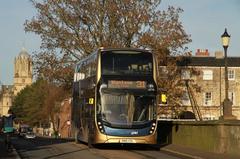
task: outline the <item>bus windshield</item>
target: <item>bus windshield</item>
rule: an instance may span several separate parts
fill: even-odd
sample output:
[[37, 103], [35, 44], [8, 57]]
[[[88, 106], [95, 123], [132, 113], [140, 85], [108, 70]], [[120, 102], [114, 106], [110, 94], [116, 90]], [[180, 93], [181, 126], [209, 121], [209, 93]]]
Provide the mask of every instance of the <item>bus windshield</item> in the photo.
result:
[[151, 96], [143, 96], [128, 92], [126, 93], [121, 92], [106, 91], [102, 91], [101, 94], [101, 100], [100, 111], [99, 111], [101, 115], [103, 120], [109, 123], [117, 125], [131, 125], [144, 123], [148, 121], [153, 120], [153, 113], [155, 98]]
[[102, 75], [121, 75], [125, 74], [134, 75], [152, 75], [153, 69], [153, 58], [151, 53], [143, 52], [124, 52], [118, 51], [120, 52], [103, 52], [101, 58]]

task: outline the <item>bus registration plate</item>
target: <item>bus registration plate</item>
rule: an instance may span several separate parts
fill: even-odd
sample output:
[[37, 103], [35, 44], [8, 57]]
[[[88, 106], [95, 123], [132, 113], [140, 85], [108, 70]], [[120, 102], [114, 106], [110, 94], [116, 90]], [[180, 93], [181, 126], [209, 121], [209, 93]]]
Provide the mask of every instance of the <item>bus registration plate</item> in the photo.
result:
[[120, 139], [120, 143], [135, 143], [137, 142], [133, 139]]

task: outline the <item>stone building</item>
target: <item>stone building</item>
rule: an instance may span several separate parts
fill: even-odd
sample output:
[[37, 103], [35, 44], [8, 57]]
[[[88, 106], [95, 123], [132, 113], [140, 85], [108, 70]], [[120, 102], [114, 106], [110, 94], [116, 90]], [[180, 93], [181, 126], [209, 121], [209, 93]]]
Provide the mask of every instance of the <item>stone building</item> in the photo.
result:
[[[225, 98], [225, 73], [224, 68], [225, 70], [224, 56], [221, 51], [215, 52], [215, 56], [209, 56], [208, 50], [199, 50], [199, 48], [194, 56], [182, 58], [184, 59], [178, 63], [178, 67], [182, 68], [181, 69], [182, 75], [182, 80], [189, 80], [190, 84], [197, 84], [201, 90], [196, 91], [195, 89], [192, 89], [196, 102], [199, 107], [203, 120], [218, 120], [221, 115], [222, 117], [223, 111], [223, 102]], [[239, 120], [240, 118], [240, 57], [228, 57], [228, 72], [229, 88], [228, 92], [229, 98], [233, 103], [232, 107], [233, 113]], [[182, 100], [182, 106], [185, 111], [193, 111], [190, 100], [187, 90], [183, 95]], [[200, 73], [197, 75], [192, 75], [190, 69], [191, 67]]]
[[30, 56], [27, 52], [25, 48], [22, 48], [22, 49], [18, 56], [15, 58], [14, 63], [14, 95], [18, 95], [16, 94], [21, 91], [25, 86], [33, 84], [32, 83], [32, 61]]
[[16, 58], [15, 57], [14, 64], [14, 81], [13, 85], [1, 85], [0, 94], [0, 116], [5, 115], [6, 115], [9, 109], [12, 105], [12, 101], [14, 96], [23, 89], [23, 88], [32, 83], [32, 61], [30, 56], [27, 52], [25, 48], [24, 47]]
[[61, 104], [59, 115], [59, 132], [61, 136], [61, 137], [66, 138], [71, 136], [71, 121], [70, 123], [71, 115], [71, 108], [72, 100], [70, 97], [69, 99], [65, 99]]
[[13, 86], [11, 85], [3, 85], [1, 86], [0, 99], [0, 116], [2, 115], [6, 115], [10, 106], [12, 105], [13, 90]]

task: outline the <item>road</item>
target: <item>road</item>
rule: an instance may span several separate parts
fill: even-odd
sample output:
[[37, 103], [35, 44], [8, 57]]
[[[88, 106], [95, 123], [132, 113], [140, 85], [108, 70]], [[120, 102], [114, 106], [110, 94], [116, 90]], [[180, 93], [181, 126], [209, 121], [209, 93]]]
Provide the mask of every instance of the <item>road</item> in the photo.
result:
[[147, 148], [144, 146], [132, 148], [125, 146], [107, 146], [109, 147], [103, 146], [89, 149], [86, 144], [77, 144], [69, 140], [59, 139], [41, 138], [39, 137], [35, 139], [26, 139], [14, 137], [12, 141], [18, 153], [22, 159], [51, 159], [55, 159], [53, 158], [62, 159], [119, 159], [180, 159], [180, 157], [160, 150], [155, 150], [151, 148]]

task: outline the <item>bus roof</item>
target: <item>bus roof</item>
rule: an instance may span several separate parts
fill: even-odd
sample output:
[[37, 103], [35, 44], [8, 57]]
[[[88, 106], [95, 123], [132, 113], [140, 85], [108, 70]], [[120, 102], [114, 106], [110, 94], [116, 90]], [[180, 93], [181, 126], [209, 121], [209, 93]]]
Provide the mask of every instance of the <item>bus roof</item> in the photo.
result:
[[76, 63], [76, 65], [77, 65], [83, 62], [84, 61], [85, 61], [92, 58], [92, 57], [96, 56], [99, 51], [103, 52], [108, 51], [132, 51], [141, 52], [145, 52], [152, 53], [151, 50], [147, 49], [131, 48], [107, 48], [101, 47], [97, 49], [97, 50], [90, 54], [85, 57]]
[[99, 50], [104, 51], [132, 51], [147, 52], [151, 52], [151, 50], [147, 49], [132, 48], [108, 48], [100, 47]]

